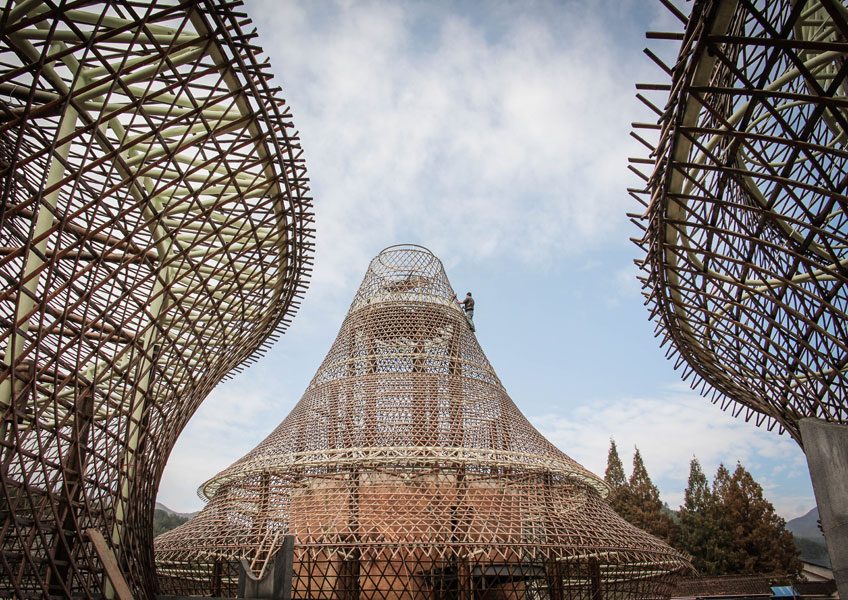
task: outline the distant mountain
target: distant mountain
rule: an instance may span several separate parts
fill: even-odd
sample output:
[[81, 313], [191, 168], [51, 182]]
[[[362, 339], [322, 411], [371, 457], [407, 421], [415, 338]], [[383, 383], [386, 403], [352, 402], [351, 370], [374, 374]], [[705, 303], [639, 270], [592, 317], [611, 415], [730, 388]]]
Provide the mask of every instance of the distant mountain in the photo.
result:
[[818, 526], [819, 514], [817, 507], [815, 507], [806, 514], [800, 517], [791, 520], [786, 523], [786, 529], [793, 533], [797, 537], [811, 538], [815, 539], [819, 538], [823, 538], [823, 534]]
[[674, 523], [679, 524], [680, 522], [680, 511], [672, 509], [668, 504], [669, 503], [664, 503], [661, 509], [661, 512], [670, 516], [674, 522]]
[[171, 516], [183, 517], [187, 520], [197, 515], [201, 511], [197, 511], [189, 513], [180, 513], [173, 510], [161, 503], [157, 502], [155, 504], [155, 509], [160, 510]]
[[831, 566], [830, 558], [826, 546], [825, 538], [818, 524], [819, 515], [817, 507], [802, 516], [791, 520], [786, 523], [786, 529], [793, 534], [796, 545], [800, 551], [801, 559], [808, 562], [829, 567]]
[[155, 506], [153, 526], [154, 537], [173, 529], [186, 522], [198, 513], [199, 511], [192, 513], [178, 513], [170, 509], [164, 505], [157, 502]]
[[793, 536], [795, 544], [799, 551], [801, 560], [816, 565], [832, 568], [832, 566], [824, 538], [809, 538]]

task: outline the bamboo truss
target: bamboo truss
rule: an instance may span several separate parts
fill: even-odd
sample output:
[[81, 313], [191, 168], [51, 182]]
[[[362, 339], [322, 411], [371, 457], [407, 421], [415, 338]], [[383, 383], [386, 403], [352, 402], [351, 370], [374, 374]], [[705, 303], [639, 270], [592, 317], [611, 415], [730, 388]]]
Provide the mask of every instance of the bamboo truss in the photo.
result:
[[[2, 193], [0, 220], [0, 356], [0, 412], [0, 597], [112, 597], [124, 579], [137, 598], [153, 596], [155, 582], [151, 526], [156, 492], [165, 461], [185, 423], [214, 385], [257, 355], [284, 328], [304, 288], [311, 259], [311, 212], [304, 166], [287, 107], [271, 82], [236, 3], [171, 1], [58, 3], [25, 0], [6, 3], [0, 14], [0, 166]], [[121, 574], [107, 577], [105, 567], [114, 560]]]
[[191, 521], [156, 538], [155, 550], [161, 590], [170, 594], [234, 594], [234, 562], [244, 557], [259, 576], [287, 534], [295, 537], [293, 597], [334, 599], [455, 598], [667, 598], [676, 575], [690, 568], [686, 560], [668, 546], [619, 518], [604, 500], [609, 487], [542, 437], [511, 401], [465, 320], [440, 261], [428, 250], [415, 246], [394, 246], [374, 257], [331, 349], [295, 408], [256, 449], [199, 487], [207, 506]]
[[722, 407], [788, 431], [800, 443], [798, 419], [809, 416], [837, 423], [848, 423], [848, 325], [848, 215], [848, 151], [845, 144], [848, 131], [848, 8], [839, 0], [770, 1], [697, 0], [688, 19], [671, 7], [686, 27], [683, 34], [649, 33], [653, 39], [680, 40], [680, 52], [672, 68], [648, 50], [671, 83], [639, 86], [639, 98], [657, 113], [656, 123], [636, 124], [634, 134], [651, 152], [647, 159], [633, 159], [633, 168], [645, 181], [645, 188], [630, 190], [645, 208], [634, 220], [645, 232], [636, 243], [646, 252], [642, 260], [647, 302], [667, 350], [695, 386], [702, 385]]

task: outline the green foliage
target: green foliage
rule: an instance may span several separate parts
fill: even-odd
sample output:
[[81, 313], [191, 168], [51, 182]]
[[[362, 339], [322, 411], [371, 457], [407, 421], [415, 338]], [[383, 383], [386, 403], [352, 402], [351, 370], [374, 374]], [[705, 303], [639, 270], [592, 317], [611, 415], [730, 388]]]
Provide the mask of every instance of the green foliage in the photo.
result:
[[660, 499], [658, 490], [650, 479], [638, 448], [635, 452], [632, 473], [629, 481], [625, 481], [625, 473], [615, 443], [611, 440], [605, 479], [614, 488], [615, 496], [609, 504], [619, 515], [630, 523], [670, 543], [674, 543], [677, 536], [677, 526]]
[[188, 521], [189, 517], [180, 516], [175, 514], [171, 514], [158, 508], [154, 510], [153, 532], [155, 537], [172, 529]]
[[732, 476], [722, 464], [714, 482], [714, 488], [720, 512], [719, 522], [723, 535], [730, 538], [730, 548], [727, 554], [726, 573], [736, 573], [791, 574], [800, 572], [801, 565], [792, 535], [785, 527], [785, 520], [775, 513], [773, 505], [764, 498], [762, 488], [742, 465], [738, 463]]
[[626, 519], [625, 515], [628, 511], [632, 503], [631, 495], [621, 460], [618, 454], [615, 442], [611, 438], [611, 443], [608, 455], [608, 462], [605, 474], [605, 480], [613, 489], [613, 495], [610, 501], [611, 507], [621, 516]]
[[664, 506], [660, 498], [658, 489], [653, 483], [648, 473], [638, 448], [636, 447], [633, 462], [633, 470], [628, 485], [631, 496], [626, 518], [629, 522], [662, 539], [668, 543], [674, 545], [678, 535], [678, 529], [672, 518], [663, 510]]
[[719, 466], [711, 488], [696, 458], [690, 464], [690, 474], [683, 505], [680, 510], [681, 525], [679, 547], [693, 557], [693, 564], [702, 575], [749, 574], [785, 575], [800, 572], [801, 566], [792, 536], [785, 528], [785, 521], [775, 514], [773, 506], [763, 496], [762, 488], [739, 463], [732, 475], [723, 464]]
[[721, 513], [716, 493], [710, 488], [708, 480], [704, 474], [697, 459], [693, 458], [690, 464], [690, 472], [687, 487], [684, 494], [684, 505], [680, 507], [680, 534], [678, 542], [678, 548], [692, 555], [693, 566], [703, 575], [716, 575], [726, 572], [729, 560], [728, 554], [731, 540], [727, 531], [722, 525]]
[[[622, 518], [692, 556], [693, 564], [702, 575], [751, 574], [756, 573], [774, 576], [792, 575], [801, 571], [801, 565], [793, 536], [785, 527], [785, 521], [775, 514], [773, 505], [764, 498], [762, 488], [740, 463], [732, 474], [721, 464], [711, 486], [697, 459], [692, 459], [684, 501], [677, 515], [661, 502], [657, 487], [652, 482], [638, 448], [634, 454], [632, 475], [627, 481], [615, 443], [611, 441], [605, 479], [615, 491], [610, 505]], [[797, 541], [812, 555], [818, 550], [806, 541]]]
[[606, 482], [616, 490], [625, 486], [627, 482], [622, 462], [618, 454], [616, 444], [612, 438], [608, 456], [608, 462], [604, 477]]
[[651, 504], [660, 503], [658, 490], [651, 480], [648, 474], [639, 450], [635, 448], [632, 473], [629, 481], [629, 485], [637, 500]]
[[715, 504], [715, 497], [710, 490], [707, 478], [704, 474], [697, 458], [693, 458], [690, 464], [690, 472], [687, 487], [684, 494], [684, 509], [691, 512], [701, 511]]

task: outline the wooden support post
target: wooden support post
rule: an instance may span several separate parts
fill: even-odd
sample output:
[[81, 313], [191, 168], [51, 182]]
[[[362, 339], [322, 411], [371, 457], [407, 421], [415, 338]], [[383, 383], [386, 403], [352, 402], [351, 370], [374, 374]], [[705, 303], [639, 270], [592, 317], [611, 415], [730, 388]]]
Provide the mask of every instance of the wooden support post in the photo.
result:
[[564, 596], [563, 591], [563, 584], [562, 567], [559, 561], [554, 560], [548, 563], [546, 567], [546, 573], [550, 600], [563, 600]]
[[349, 556], [344, 561], [344, 574], [341, 585], [343, 586], [342, 597], [346, 600], [359, 600], [360, 591], [361, 557], [359, 548], [360, 538], [359, 506], [360, 502], [360, 474], [357, 470], [352, 469], [350, 478], [351, 486], [349, 498], [349, 528], [352, 535], [352, 542], [357, 545], [350, 550]]
[[64, 595], [73, 587], [69, 577], [78, 539], [78, 534], [73, 520], [78, 513], [84, 492], [84, 481], [90, 448], [89, 435], [93, 418], [93, 389], [89, 387], [82, 391], [76, 399], [76, 406], [72, 437], [62, 469], [63, 483], [58, 509], [57, 532], [57, 541], [54, 546], [54, 557], [55, 571], [48, 575], [48, 588], [51, 594]]
[[261, 579], [256, 578], [253, 574], [246, 559], [241, 559], [238, 589], [238, 598], [243, 598], [273, 600], [291, 600], [294, 544], [294, 536], [288, 535], [284, 537], [282, 546], [275, 556], [272, 562]]
[[589, 561], [589, 574], [591, 590], [591, 600], [602, 600], [602, 585], [600, 565], [598, 559], [593, 557]]
[[116, 596], [120, 600], [133, 600], [133, 596], [128, 586], [118, 565], [114, 555], [101, 532], [95, 528], [90, 528], [85, 531], [88, 537], [94, 546], [97, 555], [104, 568], [107, 577]]
[[210, 593], [212, 597], [219, 597], [222, 593], [222, 589], [223, 561], [220, 559], [216, 559], [213, 565], [210, 589]]
[[472, 585], [469, 562], [467, 557], [463, 556], [457, 560], [458, 596], [458, 600], [473, 600]]

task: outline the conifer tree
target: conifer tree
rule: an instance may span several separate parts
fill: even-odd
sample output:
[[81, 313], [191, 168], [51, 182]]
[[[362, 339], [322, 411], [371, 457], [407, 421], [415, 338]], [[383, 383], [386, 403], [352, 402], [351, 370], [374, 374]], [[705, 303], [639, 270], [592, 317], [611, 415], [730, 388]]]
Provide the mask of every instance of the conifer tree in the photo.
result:
[[729, 472], [722, 462], [720, 463], [713, 481], [713, 490], [715, 494], [719, 495], [721, 490], [726, 489], [730, 484], [731, 477]]
[[622, 516], [632, 524], [637, 526], [673, 545], [676, 544], [677, 534], [677, 526], [669, 514], [663, 510], [663, 504], [660, 498], [658, 489], [651, 481], [638, 448], [636, 447], [633, 462], [633, 469], [628, 485], [630, 496], [630, 505]]
[[616, 444], [612, 438], [608, 456], [608, 462], [605, 474], [605, 480], [613, 489], [613, 495], [609, 505], [621, 516], [627, 520], [626, 514], [629, 514], [630, 508], [632, 501], [629, 488], [622, 463], [617, 451]]
[[721, 527], [730, 540], [730, 547], [724, 572], [733, 573], [794, 574], [800, 572], [801, 565], [792, 535], [785, 527], [785, 521], [775, 513], [773, 505], [764, 498], [762, 488], [741, 464], [737, 462], [737, 466], [732, 476], [722, 464], [713, 483], [721, 518]]
[[608, 461], [605, 473], [605, 480], [614, 490], [626, 485], [627, 481], [622, 462], [621, 462], [614, 439], [610, 439], [611, 443], [608, 455]]
[[636, 447], [633, 462], [633, 469], [629, 482], [625, 477], [624, 470], [614, 440], [611, 440], [605, 479], [613, 488], [614, 496], [610, 504], [619, 515], [630, 523], [670, 543], [674, 543], [677, 536], [677, 526], [663, 508], [658, 489], [651, 481], [638, 448]]
[[724, 572], [727, 566], [727, 555], [729, 551], [729, 538], [723, 525], [716, 494], [711, 488], [697, 458], [692, 458], [688, 483], [684, 496], [684, 505], [680, 507], [680, 529], [678, 548], [690, 554], [693, 558], [693, 565], [701, 575], [716, 575]]

